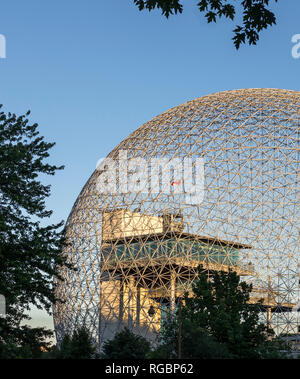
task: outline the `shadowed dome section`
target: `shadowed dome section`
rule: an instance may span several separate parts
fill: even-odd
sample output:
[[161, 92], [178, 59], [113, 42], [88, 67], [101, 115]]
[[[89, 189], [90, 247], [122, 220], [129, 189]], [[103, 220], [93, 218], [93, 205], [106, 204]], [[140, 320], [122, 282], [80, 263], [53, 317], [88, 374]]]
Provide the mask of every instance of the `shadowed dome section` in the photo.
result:
[[[299, 219], [298, 214], [299, 192], [299, 146], [300, 92], [275, 89], [246, 89], [218, 93], [198, 98], [166, 111], [140, 127], [119, 144], [108, 156], [108, 160], [96, 169], [82, 190], [72, 209], [66, 225], [66, 233], [69, 243], [64, 252], [77, 268], [76, 272], [62, 271], [65, 282], [56, 282], [57, 296], [65, 300], [64, 304], [57, 304], [54, 308], [55, 328], [58, 340], [78, 326], [87, 325], [99, 345], [125, 325], [153, 341], [168, 315], [175, 311], [178, 301], [197, 278], [197, 267], [201, 262], [208, 275], [215, 270], [234, 270], [247, 281], [253, 283], [254, 290], [250, 301], [255, 304], [262, 298], [261, 317], [277, 332], [296, 332], [300, 321], [293, 308], [299, 298]], [[115, 178], [111, 173], [114, 166]]]

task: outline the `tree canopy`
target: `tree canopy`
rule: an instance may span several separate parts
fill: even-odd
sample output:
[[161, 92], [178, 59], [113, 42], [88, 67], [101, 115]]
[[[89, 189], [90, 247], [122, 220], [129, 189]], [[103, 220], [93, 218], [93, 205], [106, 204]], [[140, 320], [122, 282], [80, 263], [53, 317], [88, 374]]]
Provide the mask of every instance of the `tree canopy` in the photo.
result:
[[207, 273], [199, 266], [199, 278], [192, 286], [193, 297], [186, 294], [182, 306], [178, 307], [176, 317], [169, 317], [168, 322], [162, 327], [161, 342], [159, 347], [152, 355], [156, 358], [177, 358], [180, 354], [182, 358], [206, 359], [211, 358], [240, 358], [255, 359], [269, 357], [279, 357], [277, 345], [269, 340], [270, 332], [264, 324], [260, 322], [260, 311], [259, 306], [252, 305], [249, 301], [252, 287], [245, 282], [240, 281], [240, 277], [234, 272], [213, 272], [209, 279]]
[[145, 338], [135, 334], [127, 328], [125, 328], [115, 335], [113, 339], [105, 341], [102, 348], [103, 352], [102, 359], [142, 359], [146, 358], [150, 350], [150, 344]]
[[[233, 39], [234, 44], [237, 49], [243, 44], [256, 45], [259, 39], [259, 35], [262, 30], [266, 29], [270, 26], [276, 24], [276, 19], [275, 15], [270, 9], [270, 4], [279, 0], [239, 0], [239, 6], [235, 4], [232, 0], [202, 0], [197, 3], [198, 10], [203, 13], [208, 23], [217, 22], [217, 18], [227, 18], [234, 21], [237, 14], [238, 9], [242, 9], [242, 23], [236, 25], [233, 31], [234, 34]], [[182, 0], [134, 0], [140, 11], [147, 9], [151, 11], [156, 8], [161, 9], [163, 15], [167, 18], [171, 15], [183, 12]]]
[[[0, 115], [0, 293], [6, 298], [6, 317], [0, 317], [0, 341], [2, 352], [10, 345], [22, 346], [27, 343], [29, 334], [36, 333], [36, 340], [40, 342], [43, 329], [39, 328], [31, 330], [21, 327], [21, 322], [27, 319], [26, 313], [33, 304], [50, 312], [53, 303], [56, 301], [53, 289], [53, 278], [58, 275], [58, 269], [67, 263], [61, 254], [61, 247], [64, 242], [61, 229], [62, 223], [55, 225], [42, 225], [41, 221], [51, 215], [53, 211], [46, 209], [46, 200], [50, 193], [50, 186], [42, 183], [42, 175], [54, 175], [57, 170], [61, 170], [63, 166], [58, 167], [45, 162], [54, 143], [46, 143], [43, 137], [39, 135], [37, 124], [30, 124], [28, 118], [30, 112], [20, 116], [10, 113], [6, 114], [1, 110]], [[44, 335], [49, 337], [49, 331], [44, 330]]]
[[59, 349], [56, 347], [48, 354], [49, 358], [60, 359], [91, 359], [98, 358], [98, 356], [94, 342], [88, 331], [85, 327], [81, 327], [73, 331], [73, 335], [65, 335], [62, 341]]

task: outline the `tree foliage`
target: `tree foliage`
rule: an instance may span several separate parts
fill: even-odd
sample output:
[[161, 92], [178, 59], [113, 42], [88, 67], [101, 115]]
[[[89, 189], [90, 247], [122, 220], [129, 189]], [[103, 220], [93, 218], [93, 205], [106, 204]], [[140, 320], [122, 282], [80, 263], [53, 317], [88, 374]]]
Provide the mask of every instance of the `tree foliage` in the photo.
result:
[[267, 339], [267, 327], [259, 322], [259, 308], [249, 304], [250, 295], [252, 287], [245, 282], [240, 282], [240, 277], [234, 272], [213, 272], [211, 280], [208, 280], [206, 273], [202, 271], [199, 276], [199, 280], [193, 286], [193, 292], [195, 296], [190, 298], [186, 297], [186, 305], [183, 310], [184, 316], [199, 325], [211, 334], [218, 342], [226, 344], [232, 354], [238, 357], [251, 358], [251, 355], [257, 355], [258, 349]]
[[45, 330], [44, 328], [33, 328], [23, 325], [18, 328], [14, 328], [12, 335], [6, 335], [5, 338], [1, 338], [0, 343], [0, 359], [38, 359], [43, 357], [43, 351], [46, 351], [48, 349], [48, 345], [47, 338], [52, 337], [52, 331]]
[[60, 252], [63, 242], [63, 236], [60, 230], [62, 224], [41, 226], [42, 220], [50, 216], [53, 212], [46, 209], [46, 200], [50, 193], [50, 186], [41, 183], [41, 175], [54, 175], [56, 171], [63, 168], [45, 162], [54, 143], [47, 143], [39, 134], [37, 124], [30, 125], [28, 118], [30, 112], [18, 117], [14, 114], [1, 112], [0, 111], [0, 294], [4, 295], [6, 300], [6, 318], [0, 317], [0, 341], [3, 345], [2, 350], [6, 344], [19, 346], [25, 344], [28, 333], [36, 332], [36, 340], [40, 341], [42, 332], [46, 338], [50, 332], [40, 328], [30, 332], [28, 328], [21, 328], [21, 322], [29, 318], [25, 314], [32, 304], [50, 311], [53, 303], [56, 301], [53, 290], [53, 277], [58, 275], [58, 269], [66, 263]]
[[[234, 272], [214, 272], [209, 280], [206, 272], [199, 267], [199, 279], [192, 285], [193, 296], [185, 295], [184, 304], [177, 313], [175, 318], [170, 318], [162, 330], [161, 344], [153, 356], [163, 358], [178, 358], [179, 342], [181, 346], [182, 358], [241, 358], [254, 359], [268, 357], [279, 357], [278, 350], [273, 343], [269, 341], [270, 332], [264, 324], [260, 323], [259, 316], [260, 311], [258, 306], [250, 305], [249, 300], [252, 287], [245, 282], [241, 282], [239, 276]], [[181, 339], [179, 335], [179, 326], [181, 330]]]
[[[250, 45], [256, 45], [259, 38], [259, 33], [270, 26], [276, 24], [276, 19], [275, 14], [271, 11], [269, 7], [273, 0], [240, 0], [239, 3], [243, 13], [242, 24], [236, 25], [233, 31], [234, 34], [233, 39], [234, 44], [237, 49], [243, 44], [247, 42]], [[208, 23], [217, 22], [217, 18], [228, 18], [233, 21], [236, 17], [238, 6], [233, 1], [225, 0], [202, 0], [197, 3], [198, 10], [204, 14]], [[151, 11], [156, 8], [161, 9], [163, 15], [167, 18], [171, 15], [183, 12], [183, 6], [180, 0], [134, 0], [140, 11], [144, 9]], [[274, 0], [276, 3], [278, 0]]]
[[74, 331], [71, 336], [67, 334], [65, 335], [63, 340], [59, 349], [55, 348], [50, 353], [51, 358], [60, 359], [93, 359], [98, 357], [98, 356], [94, 342], [88, 331], [85, 327], [81, 327]]
[[[230, 353], [226, 344], [220, 343], [204, 329], [196, 323], [185, 317], [170, 318], [164, 327], [163, 327], [160, 344], [155, 350], [150, 353], [150, 358], [155, 359], [174, 359], [178, 358], [187, 359], [225, 359], [232, 358], [232, 354]], [[179, 323], [181, 328], [181, 337], [180, 341], [181, 345], [181, 354], [179, 357]]]
[[142, 359], [146, 358], [150, 350], [150, 343], [144, 338], [135, 334], [127, 328], [124, 328], [123, 330], [115, 335], [113, 339], [106, 341], [103, 345], [103, 354], [100, 358], [107, 359]]

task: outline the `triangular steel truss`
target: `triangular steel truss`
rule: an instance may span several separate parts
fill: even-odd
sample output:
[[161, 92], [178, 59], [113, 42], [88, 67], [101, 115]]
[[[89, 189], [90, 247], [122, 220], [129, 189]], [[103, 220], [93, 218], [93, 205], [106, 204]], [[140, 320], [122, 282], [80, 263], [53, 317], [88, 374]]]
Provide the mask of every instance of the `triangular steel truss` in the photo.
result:
[[64, 252], [77, 268], [75, 272], [65, 270], [61, 273], [65, 280], [55, 283], [57, 296], [65, 301], [54, 306], [54, 319], [58, 342], [68, 332], [81, 325], [87, 325], [99, 345], [125, 325], [153, 341], [169, 312], [174, 312], [179, 298], [191, 288], [191, 283], [197, 278], [196, 267], [200, 262], [207, 271], [234, 269], [255, 287], [251, 302], [263, 299], [262, 318], [278, 333], [296, 333], [299, 328], [299, 318], [294, 306], [299, 302], [299, 164], [300, 92], [274, 89], [246, 89], [219, 93], [196, 99], [171, 109], [143, 125], [118, 145], [107, 157], [118, 160], [120, 152], [125, 151], [128, 159], [142, 158], [150, 164], [156, 158], [165, 159], [204, 158], [204, 197], [201, 204], [187, 204], [183, 193], [171, 193], [138, 191], [125, 193], [99, 193], [96, 186], [104, 177], [104, 170], [95, 170], [81, 192], [67, 221], [66, 230], [69, 243]]

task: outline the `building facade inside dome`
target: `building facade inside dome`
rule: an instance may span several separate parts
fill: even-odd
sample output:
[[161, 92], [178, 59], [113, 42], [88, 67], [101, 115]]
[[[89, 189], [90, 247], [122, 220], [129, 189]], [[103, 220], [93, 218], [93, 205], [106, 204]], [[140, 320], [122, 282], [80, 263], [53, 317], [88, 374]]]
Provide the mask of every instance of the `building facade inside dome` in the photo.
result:
[[66, 224], [67, 245], [64, 252], [78, 270], [72, 271], [65, 269], [61, 273], [65, 280], [55, 282], [56, 295], [65, 302], [54, 305], [54, 324], [58, 342], [67, 334], [79, 326], [87, 326], [99, 347], [125, 326], [154, 342], [168, 314], [173, 314], [185, 291], [191, 292], [191, 285], [197, 278], [197, 268], [200, 263], [207, 272], [235, 270], [245, 281], [254, 284], [250, 302], [257, 305], [260, 299], [261, 318], [277, 333], [298, 333], [300, 324], [297, 310], [299, 306], [299, 160], [300, 92], [272, 89], [246, 89], [218, 93], [198, 98], [166, 111], [140, 127], [119, 144], [95, 170], [77, 198]]

